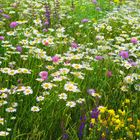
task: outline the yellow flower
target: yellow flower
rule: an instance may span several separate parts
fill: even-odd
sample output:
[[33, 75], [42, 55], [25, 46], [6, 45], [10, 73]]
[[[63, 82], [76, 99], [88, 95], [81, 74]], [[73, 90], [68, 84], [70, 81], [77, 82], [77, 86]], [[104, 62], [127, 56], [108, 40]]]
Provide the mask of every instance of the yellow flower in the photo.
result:
[[105, 137], [105, 133], [103, 131], [102, 135], [103, 139]]
[[125, 111], [122, 111], [120, 108], [118, 111], [123, 117], [125, 115]]
[[106, 111], [106, 107], [101, 107], [100, 109], [99, 107], [100, 113], [104, 113]]
[[116, 119], [115, 123], [120, 124], [122, 122], [118, 119]]
[[132, 123], [130, 126], [130, 129], [135, 129], [135, 127]]
[[116, 126], [115, 129], [116, 132], [119, 128], [119, 126]]
[[132, 120], [132, 118], [128, 118], [127, 121], [131, 122]]
[[94, 124], [95, 124], [95, 119], [91, 119], [91, 123]]
[[130, 100], [129, 99], [125, 99], [125, 103], [129, 104], [130, 102]]
[[119, 115], [116, 115], [115, 118], [119, 118]]
[[103, 121], [103, 125], [106, 126], [107, 125], [107, 121], [105, 121], [107, 120]]
[[119, 0], [114, 0], [115, 3], [119, 3], [121, 1]]
[[115, 111], [113, 109], [109, 109], [111, 110], [108, 110], [108, 113], [113, 116], [115, 116]]

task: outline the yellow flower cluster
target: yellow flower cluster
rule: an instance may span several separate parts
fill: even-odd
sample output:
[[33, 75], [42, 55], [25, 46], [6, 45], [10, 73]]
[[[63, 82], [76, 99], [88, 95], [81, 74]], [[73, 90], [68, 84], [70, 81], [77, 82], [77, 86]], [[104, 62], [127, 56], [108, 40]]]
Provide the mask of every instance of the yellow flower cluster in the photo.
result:
[[[89, 129], [91, 133], [92, 131], [95, 127], [94, 128], [95, 124], [98, 128], [98, 131], [104, 130], [108, 129], [110, 131], [108, 132], [114, 133], [118, 133], [124, 131], [128, 138], [129, 138], [133, 139], [135, 135], [136, 136], [140, 136], [140, 120], [136, 120], [138, 121], [136, 122], [133, 121], [133, 117], [130, 117], [130, 116], [127, 111], [127, 110], [123, 109], [125, 110], [119, 109], [116, 111], [112, 109], [108, 109], [107, 107], [101, 107], [101, 108], [99, 107], [100, 112], [98, 117], [98, 121], [93, 118], [91, 119], [90, 123], [91, 123], [93, 127]], [[127, 100], [126, 98], [125, 103], [129, 103], [130, 102], [128, 98]], [[103, 135], [103, 137], [105, 137], [106, 131], [102, 133]], [[121, 138], [119, 139], [121, 140]]]
[[122, 3], [126, 0], [114, 0], [114, 2], [120, 4], [118, 3]]

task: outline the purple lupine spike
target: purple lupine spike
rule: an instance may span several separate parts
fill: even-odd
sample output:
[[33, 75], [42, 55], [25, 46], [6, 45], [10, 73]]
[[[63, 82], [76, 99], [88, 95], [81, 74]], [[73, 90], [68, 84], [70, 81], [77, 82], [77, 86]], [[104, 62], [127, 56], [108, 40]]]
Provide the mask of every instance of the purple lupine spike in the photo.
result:
[[62, 137], [63, 140], [67, 140], [68, 138], [68, 134], [66, 133], [64, 133]]
[[93, 118], [97, 120], [100, 112], [98, 109], [99, 108], [96, 108], [92, 110], [91, 114], [91, 118]]
[[46, 12], [45, 17], [46, 15], [48, 27], [50, 27], [51, 22], [50, 13], [50, 9], [49, 5], [46, 5], [45, 8], [46, 8]]
[[2, 14], [3, 17], [7, 19], [8, 19], [12, 18], [10, 16], [6, 14]]
[[[95, 119], [96, 123], [98, 121], [98, 117], [100, 112], [97, 107], [95, 108], [91, 111], [91, 119]], [[93, 128], [94, 125], [91, 123], [90, 124], [90, 128]]]
[[83, 134], [83, 130], [85, 127], [86, 120], [86, 116], [84, 115], [80, 117], [81, 122], [80, 123], [79, 131], [78, 136], [80, 140], [82, 140]]

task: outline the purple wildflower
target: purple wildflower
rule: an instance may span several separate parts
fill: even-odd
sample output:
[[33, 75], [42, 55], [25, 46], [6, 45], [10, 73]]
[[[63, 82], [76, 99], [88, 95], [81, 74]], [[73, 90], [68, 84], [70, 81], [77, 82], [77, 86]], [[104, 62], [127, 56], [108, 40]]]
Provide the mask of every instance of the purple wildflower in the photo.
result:
[[91, 114], [91, 118], [93, 118], [97, 120], [100, 112], [98, 109], [99, 108], [96, 108], [92, 110]]
[[112, 78], [112, 72], [111, 71], [107, 71], [106, 76], [110, 78], [111, 76]]
[[87, 92], [91, 95], [95, 94], [95, 90], [93, 89], [88, 89]]
[[2, 14], [3, 17], [7, 19], [10, 19], [10, 16], [6, 14]]
[[11, 22], [10, 25], [11, 28], [16, 28], [14, 27], [18, 26], [18, 24], [15, 20], [14, 22]]
[[62, 137], [62, 140], [67, 140], [68, 138], [68, 134], [64, 133]]
[[47, 24], [49, 28], [51, 23], [50, 18], [50, 7], [48, 5], [44, 8], [46, 8], [46, 15], [45, 13], [47, 20]]
[[122, 52], [121, 50], [119, 54], [123, 59], [127, 59], [129, 56], [129, 55], [128, 51], [126, 51], [122, 50]]
[[45, 25], [49, 25], [49, 23], [47, 19], [44, 24]]
[[[95, 119], [96, 123], [98, 119], [98, 117], [100, 112], [97, 107], [95, 108], [91, 111], [91, 119]], [[90, 124], [90, 128], [93, 128], [93, 124], [91, 122]]]
[[0, 36], [0, 40], [4, 40], [4, 36]]
[[137, 63], [130, 59], [130, 60], [127, 61], [132, 65], [130, 66], [137, 66]]
[[4, 10], [0, 9], [0, 13], [4, 12], [2, 11]]
[[22, 52], [22, 47], [21, 46], [17, 46], [16, 49], [18, 52]]
[[42, 71], [39, 73], [39, 77], [40, 76], [42, 80], [47, 80], [48, 76], [48, 72], [46, 71]]
[[97, 0], [92, 0], [93, 5], [94, 4], [97, 4]]
[[131, 43], [136, 44], [138, 43], [138, 39], [136, 37], [132, 37], [131, 39]]
[[104, 58], [101, 56], [95, 56], [95, 59], [98, 60], [102, 60]]
[[76, 49], [77, 47], [78, 49], [78, 44], [76, 42], [72, 42], [71, 45], [71, 47]]
[[80, 140], [82, 139], [83, 134], [83, 130], [85, 126], [86, 118], [86, 116], [84, 115], [80, 117], [81, 123], [80, 121], [79, 134], [78, 135]]
[[52, 59], [53, 62], [55, 63], [59, 62], [60, 58], [61, 57], [55, 56], [53, 56]]
[[85, 23], [89, 21], [90, 20], [86, 19], [84, 19], [80, 22]]

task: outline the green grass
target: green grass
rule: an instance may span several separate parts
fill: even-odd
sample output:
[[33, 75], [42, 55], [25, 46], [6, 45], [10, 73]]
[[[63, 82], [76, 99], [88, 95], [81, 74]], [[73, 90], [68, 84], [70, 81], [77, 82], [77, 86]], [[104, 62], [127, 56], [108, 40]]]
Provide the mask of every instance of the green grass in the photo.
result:
[[[75, 8], [71, 11], [71, 1], [65, 1], [60, 4], [60, 9], [58, 9], [60, 17], [58, 19], [53, 17], [53, 1], [49, 1], [51, 6], [51, 28], [49, 29], [43, 24], [46, 20], [44, 8], [47, 2], [32, 1], [22, 0], [16, 8], [10, 6], [14, 1], [7, 0], [0, 2], [5, 5], [1, 9], [3, 9], [5, 14], [10, 14], [11, 18], [6, 19], [0, 14], [2, 20], [0, 23], [0, 35], [5, 37], [4, 41], [0, 41], [0, 91], [0, 104], [1, 106], [0, 117], [6, 121], [0, 121], [0, 131], [4, 131], [9, 132], [9, 135], [0, 137], [3, 140], [66, 140], [63, 135], [68, 135], [68, 140], [99, 140], [104, 137], [108, 140], [137, 139], [140, 137], [139, 131], [140, 127], [139, 89], [134, 88], [140, 81], [139, 74], [139, 42], [135, 45], [129, 42], [131, 38], [136, 36], [139, 41], [139, 34], [140, 30], [138, 27], [139, 23], [138, 8], [135, 12], [133, 8], [131, 12], [126, 8], [137, 7], [137, 3], [132, 2], [128, 2], [126, 7], [122, 7], [120, 11], [112, 13], [113, 8], [118, 6], [107, 1], [99, 0], [96, 7], [101, 7], [102, 11], [97, 11], [95, 5], [90, 2], [84, 1], [74, 1]], [[118, 55], [123, 46], [129, 51], [130, 58], [138, 64], [136, 67], [132, 67], [128, 69], [124, 62], [128, 62], [127, 59], [123, 59]], [[31, 75], [24, 72], [18, 74], [12, 75], [3, 72], [3, 68], [10, 68], [9, 71], [24, 68], [31, 71]], [[105, 106], [102, 111], [101, 109], [98, 118], [91, 127], [92, 118], [91, 117], [91, 111], [101, 106]], [[67, 91], [65, 87], [67, 82], [73, 82], [80, 92]], [[42, 82], [36, 81], [41, 71], [48, 71], [48, 79]], [[23, 21], [27, 19], [27, 23], [20, 24], [13, 29], [8, 26], [13, 21]], [[29, 87], [33, 90], [33, 94], [25, 95], [25, 89], [22, 91], [17, 91], [22, 86]], [[44, 89], [41, 83], [52, 83], [56, 85], [51, 89]], [[47, 47], [42, 43], [43, 39], [49, 39], [52, 38], [53, 46], [50, 42]], [[60, 58], [59, 63], [53, 63], [51, 56], [59, 55]], [[58, 98], [61, 93], [67, 93], [67, 101]], [[68, 101], [74, 101], [77, 105], [72, 108], [67, 106]], [[75, 50], [71, 49], [71, 42], [76, 42], [79, 47]], [[37, 112], [31, 111], [32, 106], [38, 106], [41, 110]], [[86, 91], [89, 89], [95, 89], [96, 93], [92, 96]], [[66, 68], [69, 70], [68, 74], [60, 73], [61, 68]], [[16, 112], [9, 112], [5, 110], [10, 107], [16, 108]], [[35, 19], [41, 19], [42, 25], [35, 25]], [[18, 54], [16, 48], [19, 44], [22, 48], [22, 52]], [[82, 138], [79, 138], [80, 126], [84, 123], [82, 131]], [[133, 77], [133, 82], [125, 81], [127, 76]], [[80, 64], [83, 68], [76, 69], [72, 64]], [[35, 99], [39, 96], [44, 97], [44, 100], [39, 102]], [[8, 35], [9, 31], [17, 32], [15, 36]], [[102, 56], [103, 60], [96, 60], [95, 56]], [[83, 19], [89, 19], [89, 22], [85, 23], [80, 22]], [[106, 76], [108, 71], [113, 72], [111, 77]], [[84, 103], [78, 103], [80, 98], [85, 99]], [[122, 86], [126, 86], [127, 91], [122, 91]], [[130, 22], [130, 18], [127, 18], [128, 14], [134, 19]], [[86, 120], [80, 120], [82, 116], [86, 116]], [[121, 39], [117, 41], [117, 37], [123, 37], [124, 41]], [[10, 90], [7, 92], [1, 91], [6, 88]], [[31, 36], [25, 36], [26, 30]], [[79, 72], [75, 76], [70, 72]], [[47, 66], [52, 66], [54, 69], [48, 69]], [[60, 32], [64, 26], [65, 32]], [[43, 33], [44, 28], [49, 30]], [[54, 81], [58, 78], [63, 81]], [[60, 72], [59, 76], [53, 76]], [[107, 16], [108, 12], [113, 14]], [[26, 45], [22, 42], [28, 41]], [[119, 110], [125, 111], [121, 114]], [[43, 53], [47, 54], [43, 58]], [[70, 65], [65, 65], [67, 61]], [[14, 106], [13, 103], [19, 104]], [[83, 78], [80, 77], [82, 74]]]

